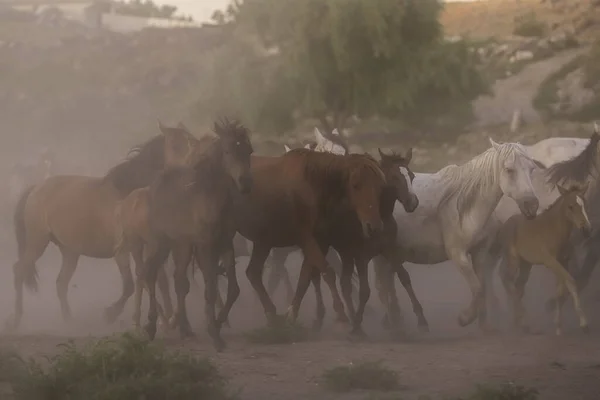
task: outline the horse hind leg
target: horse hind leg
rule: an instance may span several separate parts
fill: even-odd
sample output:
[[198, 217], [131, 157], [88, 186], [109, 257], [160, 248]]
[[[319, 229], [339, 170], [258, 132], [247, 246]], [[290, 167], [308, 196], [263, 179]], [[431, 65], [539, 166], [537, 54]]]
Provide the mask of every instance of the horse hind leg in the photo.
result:
[[[581, 307], [580, 301], [575, 281], [566, 269], [554, 258], [549, 258], [546, 262], [546, 266], [554, 272], [558, 281], [562, 283], [558, 290], [557, 297], [559, 300], [556, 309], [556, 318], [560, 320], [560, 315], [562, 307], [562, 303], [564, 303], [564, 286], [568, 290], [573, 300], [576, 311], [579, 317], [580, 327], [584, 332], [588, 332], [589, 329], [587, 319]], [[557, 323], [557, 335], [561, 333], [561, 328]]]
[[122, 293], [119, 299], [110, 306], [105, 309], [105, 319], [107, 323], [111, 324], [122, 314], [125, 305], [129, 298], [134, 294], [135, 286], [131, 271], [130, 258], [130, 252], [123, 252], [115, 255], [115, 261], [118, 267], [122, 281]]
[[31, 291], [37, 292], [38, 288], [36, 263], [42, 255], [50, 242], [50, 238], [48, 234], [42, 233], [33, 237], [28, 239], [24, 246], [25, 246], [18, 260], [13, 266], [15, 297], [14, 316], [7, 322], [6, 327], [10, 332], [19, 329], [23, 314], [23, 288], [24, 286]]
[[63, 246], [59, 246], [62, 257], [62, 266], [56, 281], [56, 287], [57, 293], [60, 303], [63, 320], [67, 322], [72, 320], [72, 315], [68, 299], [68, 290], [70, 282], [76, 269], [79, 257], [79, 254], [74, 253]]

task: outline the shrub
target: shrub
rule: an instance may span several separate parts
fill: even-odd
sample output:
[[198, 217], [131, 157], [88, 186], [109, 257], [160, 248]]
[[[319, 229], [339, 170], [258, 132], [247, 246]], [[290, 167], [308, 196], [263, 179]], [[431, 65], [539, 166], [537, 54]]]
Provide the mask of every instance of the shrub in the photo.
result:
[[4, 356], [0, 364], [4, 368], [11, 366], [12, 373], [5, 376], [12, 389], [15, 400], [121, 400], [142, 399], [146, 400], [185, 399], [221, 400], [234, 398], [226, 389], [226, 380], [219, 373], [216, 367], [208, 359], [200, 359], [188, 354], [168, 352], [159, 345], [126, 333], [120, 338], [111, 338], [100, 340], [79, 350], [72, 342], [61, 345], [64, 350], [57, 355], [48, 358], [49, 365], [44, 367], [33, 359], [26, 362], [14, 356]]
[[542, 22], [538, 20], [536, 14], [533, 12], [531, 12], [514, 18], [514, 23], [513, 34], [518, 36], [529, 37], [539, 37], [543, 36], [546, 30], [546, 25]]
[[458, 399], [455, 400], [538, 400], [538, 392], [536, 389], [528, 388], [510, 383], [506, 383], [497, 387], [482, 385], [478, 386], [476, 390], [469, 397]]
[[346, 392], [354, 390], [367, 390], [390, 391], [400, 389], [399, 379], [396, 372], [385, 367], [379, 362], [364, 362], [357, 364], [351, 364], [347, 366], [341, 366], [326, 370], [321, 379], [323, 386], [331, 390], [341, 392]]

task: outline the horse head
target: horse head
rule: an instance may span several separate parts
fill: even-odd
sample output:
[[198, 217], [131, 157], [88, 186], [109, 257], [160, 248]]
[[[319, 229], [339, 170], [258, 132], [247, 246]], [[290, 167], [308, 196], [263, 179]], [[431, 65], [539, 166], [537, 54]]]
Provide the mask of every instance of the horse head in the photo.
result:
[[219, 136], [223, 157], [224, 165], [230, 175], [236, 184], [241, 193], [247, 193], [251, 190], [253, 182], [251, 170], [251, 156], [253, 152], [253, 148], [249, 136], [249, 130], [236, 120], [231, 121], [225, 118], [214, 124], [214, 132]]
[[524, 215], [528, 218], [535, 218], [539, 206], [539, 201], [534, 191], [531, 177], [534, 170], [538, 168], [534, 161], [528, 154], [524, 146], [518, 143], [505, 143], [501, 144], [497, 143], [490, 138], [490, 142], [499, 162], [496, 166], [499, 179], [499, 185], [503, 194], [513, 199], [517, 204]]
[[407, 212], [412, 212], [418, 207], [419, 201], [417, 196], [413, 190], [412, 183], [415, 177], [414, 173], [410, 170], [409, 165], [412, 158], [412, 147], [404, 154], [385, 154], [379, 147], [378, 151], [380, 156], [380, 166], [386, 178], [387, 184], [394, 188], [395, 199], [399, 201]]

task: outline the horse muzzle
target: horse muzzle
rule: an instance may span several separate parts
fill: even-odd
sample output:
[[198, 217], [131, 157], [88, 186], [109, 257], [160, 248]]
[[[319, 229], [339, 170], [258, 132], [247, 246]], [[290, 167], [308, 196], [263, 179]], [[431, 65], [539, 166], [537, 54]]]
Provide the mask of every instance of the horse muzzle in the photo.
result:
[[525, 217], [529, 219], [532, 219], [536, 217], [539, 206], [539, 202], [537, 197], [530, 197], [522, 200], [518, 203], [520, 210]]
[[408, 202], [404, 202], [402, 203], [404, 208], [406, 212], [411, 213], [415, 211], [419, 205], [419, 201], [417, 196], [413, 194]]
[[378, 222], [367, 222], [363, 224], [363, 233], [366, 238], [371, 238], [383, 231], [383, 223], [380, 219]]
[[584, 238], [590, 238], [592, 232], [592, 228], [591, 225], [587, 224], [585, 224], [581, 229]]
[[242, 194], [246, 194], [250, 192], [252, 188], [253, 184], [253, 180], [251, 176], [249, 175], [244, 175], [238, 179], [238, 187], [240, 191]]

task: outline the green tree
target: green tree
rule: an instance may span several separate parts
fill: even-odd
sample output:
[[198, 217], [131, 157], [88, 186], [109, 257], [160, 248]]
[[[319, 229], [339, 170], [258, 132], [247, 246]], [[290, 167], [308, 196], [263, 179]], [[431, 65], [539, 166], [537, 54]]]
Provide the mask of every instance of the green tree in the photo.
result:
[[[219, 77], [221, 98], [212, 104], [221, 107], [231, 107], [258, 125], [281, 129], [298, 118], [317, 118], [325, 129], [343, 128], [352, 115], [366, 118], [377, 115], [402, 119], [414, 123], [468, 106], [473, 98], [486, 90], [486, 85], [476, 68], [476, 61], [464, 42], [450, 43], [445, 41], [438, 18], [441, 7], [439, 0], [239, 0], [233, 2], [219, 22], [235, 26], [246, 43], [242, 52], [237, 42], [216, 64]], [[236, 95], [225, 86], [235, 85]], [[251, 94], [241, 93], [252, 88]]]

